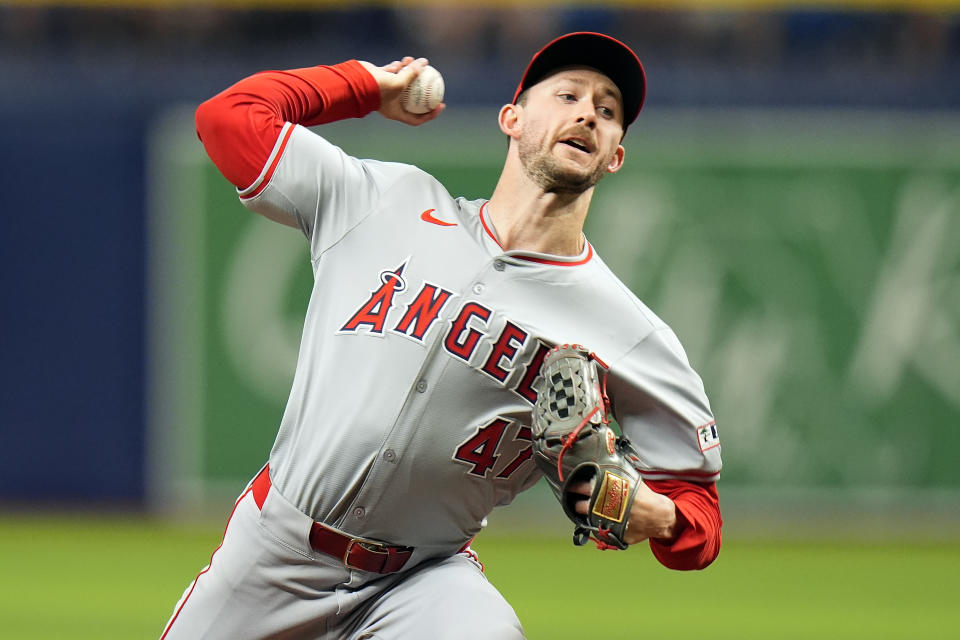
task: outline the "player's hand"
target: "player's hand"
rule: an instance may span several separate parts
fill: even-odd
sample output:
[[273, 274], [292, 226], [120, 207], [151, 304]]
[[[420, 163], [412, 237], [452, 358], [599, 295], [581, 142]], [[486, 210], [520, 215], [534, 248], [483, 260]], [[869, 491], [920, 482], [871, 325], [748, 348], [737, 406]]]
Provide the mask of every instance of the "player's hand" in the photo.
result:
[[586, 515], [589, 508], [589, 502], [595, 483], [595, 479], [588, 482], [571, 483], [567, 489], [568, 499], [572, 502], [575, 512], [581, 515]]
[[665, 539], [672, 539], [676, 532], [677, 516], [675, 504], [671, 499], [650, 489], [646, 484], [641, 483], [638, 487], [629, 516], [629, 525], [625, 533], [625, 541], [629, 544], [634, 544], [650, 538]]
[[[676, 523], [676, 510], [672, 499], [655, 492], [641, 482], [638, 488], [629, 516], [629, 524], [625, 536], [625, 542], [632, 545], [650, 538], [669, 539], [674, 536]], [[589, 508], [589, 499], [593, 492], [595, 480], [571, 484], [568, 488], [569, 497], [577, 514], [586, 515]]]
[[381, 95], [381, 105], [378, 110], [384, 117], [416, 126], [423, 124], [437, 117], [445, 109], [445, 104], [441, 103], [432, 111], [425, 114], [413, 114], [403, 109], [400, 102], [400, 97], [403, 91], [422, 71], [428, 64], [428, 59], [407, 56], [402, 59], [380, 67], [364, 61], [359, 61], [375, 79], [380, 89]]

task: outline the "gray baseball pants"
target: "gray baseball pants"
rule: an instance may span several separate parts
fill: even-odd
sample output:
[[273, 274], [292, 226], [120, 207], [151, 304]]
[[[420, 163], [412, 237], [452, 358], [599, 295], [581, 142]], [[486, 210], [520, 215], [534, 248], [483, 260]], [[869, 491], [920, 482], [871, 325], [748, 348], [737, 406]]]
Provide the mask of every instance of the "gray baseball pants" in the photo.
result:
[[256, 639], [353, 640], [475, 640], [512, 640], [524, 638], [522, 627], [511, 606], [486, 578], [478, 564], [467, 551], [443, 558], [423, 560], [398, 573], [383, 576], [350, 569], [334, 558], [312, 550], [307, 537], [313, 522], [271, 487], [260, 509], [249, 489], [240, 498], [229, 520], [222, 543], [208, 565], [184, 593], [162, 635], [162, 640], [252, 640]]

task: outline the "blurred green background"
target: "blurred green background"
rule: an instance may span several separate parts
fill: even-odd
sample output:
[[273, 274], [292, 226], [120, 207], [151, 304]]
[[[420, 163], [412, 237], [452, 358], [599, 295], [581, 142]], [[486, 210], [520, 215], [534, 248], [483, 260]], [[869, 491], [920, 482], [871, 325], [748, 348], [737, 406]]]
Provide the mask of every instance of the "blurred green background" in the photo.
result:
[[405, 53], [428, 55], [446, 77], [448, 111], [419, 130], [372, 118], [330, 125], [322, 133], [354, 155], [412, 162], [433, 173], [456, 195], [489, 196], [506, 147], [494, 120], [533, 51], [554, 35], [581, 28], [607, 31], [634, 46], [646, 64], [650, 90], [644, 112], [628, 134], [626, 169], [599, 185], [586, 234], [612, 269], [677, 332], [704, 381], [718, 420], [725, 464], [720, 486], [725, 543], [718, 561], [704, 572], [676, 573], [661, 568], [643, 547], [620, 553], [573, 548], [568, 525], [542, 485], [495, 513], [475, 545], [490, 577], [515, 607], [531, 638], [582, 638], [588, 628], [607, 638], [958, 638], [960, 487], [956, 470], [960, 388], [960, 3], [947, 0], [662, 2], [477, 4], [401, 2], [0, 2], [0, 186], [5, 225], [0, 235], [0, 361], [0, 441], [8, 455], [0, 472], [0, 638], [156, 638], [180, 594], [216, 549], [234, 498], [268, 455], [291, 378], [311, 276], [301, 236], [250, 214], [206, 158], [192, 129], [196, 104], [252, 71], [361, 58], [383, 63]]
[[[573, 547], [566, 538], [500, 534], [480, 535], [475, 546], [488, 576], [513, 605], [530, 638], [565, 640], [599, 636], [616, 640], [653, 637], [742, 639], [765, 638], [808, 640], [812, 638], [885, 639], [927, 638], [934, 640], [956, 638], [960, 615], [955, 605], [960, 550], [956, 544], [908, 541], [860, 542], [823, 535], [814, 540], [783, 542], [735, 539], [726, 542], [718, 560], [706, 572], [674, 573], [658, 565], [644, 547], [618, 552]], [[181, 591], [206, 562], [219, 540], [217, 525], [175, 525], [163, 520], [78, 516], [68, 518], [31, 516], [17, 519], [0, 518], [0, 560], [5, 584], [0, 612], [6, 638], [105, 640], [158, 637]]]

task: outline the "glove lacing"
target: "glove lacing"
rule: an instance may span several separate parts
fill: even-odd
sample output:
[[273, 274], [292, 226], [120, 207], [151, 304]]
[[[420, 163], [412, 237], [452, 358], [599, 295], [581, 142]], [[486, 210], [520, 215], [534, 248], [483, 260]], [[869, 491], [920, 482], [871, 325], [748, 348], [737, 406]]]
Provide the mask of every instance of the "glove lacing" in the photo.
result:
[[[560, 481], [564, 481], [564, 476], [562, 466], [563, 455], [575, 444], [582, 429], [590, 422], [592, 417], [599, 411], [601, 411], [601, 407], [595, 407], [578, 425], [575, 429], [565, 436], [561, 437], [562, 446], [558, 456], [557, 463], [558, 477]], [[601, 377], [601, 390], [602, 407], [601, 424], [608, 424], [609, 420], [607, 414], [609, 413], [610, 403], [607, 393], [607, 375], [608, 367], [595, 353], [591, 352], [587, 356], [598, 363], [603, 369], [603, 373]]]

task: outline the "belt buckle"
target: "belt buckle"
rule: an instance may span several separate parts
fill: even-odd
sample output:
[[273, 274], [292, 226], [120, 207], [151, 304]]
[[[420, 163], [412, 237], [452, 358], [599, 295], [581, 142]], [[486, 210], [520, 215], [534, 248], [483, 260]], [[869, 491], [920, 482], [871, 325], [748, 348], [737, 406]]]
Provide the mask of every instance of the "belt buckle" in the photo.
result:
[[373, 540], [361, 538], [351, 538], [347, 546], [342, 559], [343, 564], [347, 567], [353, 569], [369, 571], [369, 569], [352, 564], [349, 560], [350, 555], [355, 545], [359, 545], [363, 549], [369, 552], [384, 555], [389, 555], [389, 545]]

